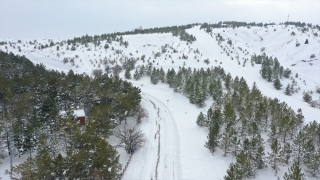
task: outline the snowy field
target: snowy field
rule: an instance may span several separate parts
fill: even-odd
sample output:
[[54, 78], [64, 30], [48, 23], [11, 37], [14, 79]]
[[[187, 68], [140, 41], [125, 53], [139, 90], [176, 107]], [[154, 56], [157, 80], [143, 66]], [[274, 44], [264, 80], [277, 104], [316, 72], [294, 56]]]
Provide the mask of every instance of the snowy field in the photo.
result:
[[[129, 35], [123, 36], [124, 40], [130, 42], [128, 47], [120, 46], [118, 42], [113, 42], [106, 51], [103, 47], [106, 42], [101, 42], [100, 46], [96, 47], [89, 43], [89, 47], [80, 46], [74, 51], [66, 50], [66, 45], [62, 46], [58, 52], [55, 46], [39, 50], [26, 42], [34, 40], [24, 40], [20, 43], [12, 39], [4, 39], [0, 40], [11, 42], [14, 46], [0, 46], [1, 51], [11, 51], [16, 54], [24, 55], [35, 63], [42, 63], [49, 69], [68, 72], [71, 68], [78, 73], [86, 73], [92, 76], [92, 69], [105, 69], [102, 61], [106, 58], [110, 60], [114, 60], [120, 64], [120, 57], [137, 57], [146, 56], [146, 62], [138, 61], [136, 65], [147, 64], [147, 60], [154, 61], [153, 66], [167, 70], [173, 68], [177, 71], [182, 66], [194, 68], [206, 68], [219, 65], [234, 78], [236, 76], [244, 78], [250, 88], [255, 81], [263, 95], [278, 99], [285, 102], [295, 111], [301, 107], [306, 123], [315, 120], [320, 123], [320, 110], [302, 101], [303, 92], [313, 90], [312, 99], [318, 100], [320, 94], [315, 93], [315, 88], [320, 86], [320, 37], [313, 36], [311, 31], [302, 33], [293, 26], [274, 25], [266, 27], [253, 27], [249, 29], [245, 27], [213, 29], [212, 36], [197, 26], [187, 30], [188, 33], [193, 35], [198, 39], [190, 45], [169, 33], [159, 34]], [[141, 104], [149, 114], [149, 118], [145, 120], [139, 125], [148, 138], [144, 147], [135, 152], [122, 179], [213, 179], [218, 180], [223, 179], [230, 163], [236, 160], [231, 154], [224, 158], [220, 149], [213, 155], [203, 146], [207, 139], [208, 129], [197, 126], [196, 121], [198, 115], [201, 111], [205, 113], [214, 100], [208, 99], [205, 107], [199, 108], [189, 103], [188, 99], [182, 94], [176, 93], [166, 84], [160, 83], [153, 85], [148, 77], [144, 77], [137, 81], [130, 79], [129, 81], [141, 88], [143, 98]], [[268, 56], [276, 57], [284, 68], [290, 68], [293, 75], [299, 73], [298, 84], [300, 91], [290, 96], [284, 94], [284, 88], [292, 80], [283, 78], [282, 82], [283, 86], [281, 90], [276, 90], [271, 83], [266, 82], [259, 73], [261, 65], [251, 65], [251, 55], [255, 54], [259, 55], [263, 46]], [[276, 177], [270, 167], [258, 172], [257, 180], [268, 180], [282, 178], [288, 167], [283, 167]], [[153, 58], [153, 53], [161, 52], [161, 47], [167, 44], [176, 49], [179, 53], [171, 53], [171, 49], [157, 58]], [[4, 174], [4, 169], [8, 169], [10, 164], [7, 157], [0, 166], [0, 177], [8, 180], [8, 176]], [[232, 39], [233, 47], [229, 46], [226, 41], [221, 42], [222, 49], [214, 37], [218, 33], [225, 39]], [[130, 157], [125, 151], [119, 149], [121, 163], [125, 165]], [[74, 58], [74, 64], [62, 62], [64, 58]], [[26, 157], [14, 158], [14, 165], [23, 161]], [[38, 43], [46, 44], [49, 40], [37, 40]], [[188, 55], [188, 59], [178, 59], [183, 55]], [[210, 61], [209, 65], [203, 62], [207, 57]], [[235, 57], [239, 56], [240, 65], [239, 65]], [[249, 59], [244, 67], [243, 60]], [[295, 30], [295, 37], [289, 34]], [[310, 44], [303, 44], [307, 38]], [[115, 50], [123, 50], [118, 55]], [[315, 54], [315, 58], [310, 58], [310, 54]], [[124, 79], [124, 71], [119, 75]], [[300, 42], [300, 46], [296, 47], [296, 42]], [[22, 49], [19, 53], [17, 46]], [[198, 49], [200, 53], [193, 53]], [[111, 145], [113, 140], [111, 136]]]

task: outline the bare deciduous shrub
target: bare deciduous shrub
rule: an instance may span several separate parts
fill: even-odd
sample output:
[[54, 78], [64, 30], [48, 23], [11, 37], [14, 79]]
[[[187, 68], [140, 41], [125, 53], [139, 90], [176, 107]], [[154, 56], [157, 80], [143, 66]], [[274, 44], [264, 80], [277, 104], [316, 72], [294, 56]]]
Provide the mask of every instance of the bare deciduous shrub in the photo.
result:
[[316, 107], [318, 103], [316, 100], [311, 100], [309, 103], [311, 107]]
[[96, 77], [101, 76], [103, 72], [102, 71], [101, 69], [94, 69], [92, 72], [92, 74]]
[[70, 58], [71, 65], [74, 66], [75, 65], [74, 58], [72, 58], [71, 60]]
[[125, 149], [125, 150], [128, 154], [132, 153], [134, 147], [135, 148], [139, 149], [138, 148], [142, 147], [146, 140], [146, 139], [143, 132], [139, 129], [136, 128], [138, 127], [124, 126], [123, 127], [119, 127], [114, 133], [114, 135], [117, 139], [117, 143], [116, 147], [119, 147]]
[[105, 71], [108, 75], [111, 71], [111, 70], [110, 66], [106, 65], [105, 67]]
[[63, 60], [64, 65], [65, 64], [69, 62], [67, 61], [69, 61], [67, 57], [66, 56]]
[[119, 65], [117, 64], [112, 68], [113, 72], [113, 76], [115, 77], [119, 77], [119, 73], [122, 71], [122, 67]]
[[316, 85], [316, 92], [320, 94], [320, 87], [317, 87]]
[[203, 61], [208, 65], [210, 62], [210, 60], [208, 58]]
[[135, 113], [137, 123], [141, 123], [142, 119], [147, 118], [148, 116], [148, 114], [144, 108], [140, 105], [139, 104], [136, 110], [136, 115]]

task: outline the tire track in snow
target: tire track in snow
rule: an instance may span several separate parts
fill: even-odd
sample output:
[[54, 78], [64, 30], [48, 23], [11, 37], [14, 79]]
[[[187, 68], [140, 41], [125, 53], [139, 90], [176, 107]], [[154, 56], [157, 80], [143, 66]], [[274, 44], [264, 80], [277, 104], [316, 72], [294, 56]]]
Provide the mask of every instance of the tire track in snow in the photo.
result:
[[142, 98], [141, 103], [142, 107], [144, 107], [148, 113], [149, 115], [149, 120], [146, 120], [145, 125], [149, 125], [148, 126], [149, 131], [143, 133], [146, 133], [146, 136], [147, 140], [144, 146], [139, 150], [133, 154], [132, 159], [128, 167], [126, 172], [123, 176], [123, 180], [130, 180], [134, 179], [138, 180], [145, 179], [154, 179], [154, 172], [156, 160], [157, 153], [155, 150], [155, 146], [157, 146], [157, 144], [156, 140], [154, 136], [157, 132], [157, 123], [155, 122], [157, 117], [156, 118], [156, 113], [149, 100]]
[[162, 136], [161, 140], [159, 139], [161, 146], [159, 146], [160, 150], [160, 156], [159, 165], [156, 170], [160, 173], [158, 179], [181, 179], [182, 175], [180, 160], [180, 140], [177, 127], [174, 119], [170, 111], [166, 105], [162, 102], [156, 98], [152, 96], [142, 92], [142, 96], [154, 103], [153, 105], [158, 107], [158, 111], [157, 113], [160, 118], [159, 124], [160, 124], [162, 128], [160, 130], [159, 136]]
[[142, 92], [142, 99], [141, 104], [146, 110], [149, 114], [149, 120], [146, 120], [145, 124], [150, 129], [146, 132], [147, 141], [145, 145], [139, 150], [133, 154], [132, 159], [128, 167], [126, 172], [123, 177], [123, 179], [154, 179], [176, 179], [178, 180], [182, 178], [182, 174], [180, 162], [180, 153], [179, 149], [180, 147], [178, 131], [173, 117], [166, 105], [156, 98], [152, 96]]

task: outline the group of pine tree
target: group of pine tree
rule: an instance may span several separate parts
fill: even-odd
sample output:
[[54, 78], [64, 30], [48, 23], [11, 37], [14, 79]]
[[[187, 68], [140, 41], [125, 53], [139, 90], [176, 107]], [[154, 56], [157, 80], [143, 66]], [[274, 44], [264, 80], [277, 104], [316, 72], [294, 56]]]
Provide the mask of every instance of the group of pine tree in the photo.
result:
[[[292, 176], [298, 176], [305, 177], [304, 172], [309, 176], [314, 177], [320, 177], [320, 125], [315, 121], [303, 126], [304, 118], [301, 108], [295, 111], [285, 103], [276, 98], [273, 99], [262, 95], [255, 83], [250, 88], [244, 79], [237, 76], [233, 79], [230, 73], [226, 74], [223, 68], [219, 66], [205, 69], [194, 69], [182, 67], [176, 72], [173, 68], [168, 70], [166, 74], [162, 68], [155, 68], [151, 65], [147, 66], [142, 65], [136, 68], [133, 77], [137, 80], [144, 76], [149, 76], [152, 83], [157, 84], [158, 82], [167, 83], [175, 92], [179, 92], [185, 94], [191, 103], [201, 107], [205, 105], [205, 100], [212, 97], [214, 101], [206, 113], [200, 113], [196, 121], [197, 125], [209, 128], [208, 140], [205, 145], [213, 154], [219, 147], [225, 157], [229, 154], [236, 157], [236, 162], [232, 163], [227, 172], [225, 179], [244, 179], [256, 177], [258, 173], [257, 170], [269, 167], [277, 174], [281, 166], [292, 166], [286, 174], [286, 179]], [[275, 71], [281, 68], [278, 66]], [[300, 167], [306, 170], [303, 172]], [[262, 137], [268, 137], [266, 140]], [[267, 152], [266, 149], [272, 149]]]
[[[280, 81], [283, 77], [288, 78], [290, 77], [291, 71], [289, 68], [284, 69], [283, 66], [282, 67], [277, 59], [278, 58], [274, 58], [266, 56], [266, 54], [258, 55], [258, 56], [254, 54], [251, 58], [251, 61], [256, 63], [257, 64], [261, 64], [261, 68], [260, 73], [263, 78], [267, 80], [267, 82], [273, 82], [274, 87], [278, 90], [281, 89], [282, 85]], [[289, 89], [285, 92], [287, 95], [293, 94], [292, 93], [289, 85]]]
[[[27, 161], [12, 169], [11, 179], [71, 179], [82, 178], [119, 179], [121, 174], [121, 167], [117, 151], [105, 140], [111, 133], [112, 129], [134, 113], [141, 100], [140, 89], [128, 82], [108, 75], [103, 75], [92, 78], [85, 74], [76, 74], [71, 70], [67, 73], [50, 70], [46, 70], [44, 65], [40, 64], [34, 65], [23, 56], [18, 56], [0, 51], [0, 123], [1, 146], [0, 152], [1, 158], [8, 156], [8, 150], [13, 158], [25, 154], [30, 155]], [[85, 126], [79, 126], [73, 111], [77, 108], [84, 109], [88, 118]], [[62, 116], [61, 111], [66, 111], [66, 116]], [[37, 152], [34, 158], [33, 152]]]

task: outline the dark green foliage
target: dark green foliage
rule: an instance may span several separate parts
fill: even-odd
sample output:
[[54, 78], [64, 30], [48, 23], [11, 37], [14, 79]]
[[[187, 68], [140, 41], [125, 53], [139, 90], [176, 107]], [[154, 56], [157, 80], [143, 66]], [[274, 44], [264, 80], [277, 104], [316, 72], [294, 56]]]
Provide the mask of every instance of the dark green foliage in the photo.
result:
[[125, 78], [127, 79], [131, 79], [131, 74], [129, 69], [126, 69], [125, 74]]
[[152, 72], [151, 77], [150, 79], [153, 84], [157, 84], [159, 82], [160, 78], [160, 73], [159, 69], [157, 69], [153, 68]]
[[99, 42], [106, 40], [109, 44], [113, 41], [117, 41], [121, 44], [119, 45], [123, 45], [127, 48], [129, 44], [128, 42], [123, 40], [123, 35], [143, 34], [158, 33], [172, 33], [173, 36], [180, 36], [180, 40], [184, 41], [191, 42], [195, 41], [197, 39], [192, 35], [189, 34], [184, 30], [192, 28], [194, 26], [198, 25], [196, 22], [195, 24], [191, 24], [178, 26], [164, 27], [160, 27], [145, 29], [139, 28], [132, 30], [134, 31], [118, 32], [107, 34], [97, 35], [91, 36], [87, 35], [79, 37], [76, 37], [72, 39], [66, 40], [69, 45], [78, 43], [82, 44], [89, 43], [94, 43], [95, 45], [99, 45]]
[[238, 164], [234, 164], [232, 162], [229, 166], [229, 169], [227, 171], [227, 175], [225, 176], [224, 177], [225, 180], [241, 180], [243, 179], [243, 175], [241, 171], [241, 169]]
[[289, 78], [291, 73], [291, 70], [287, 68], [287, 69], [284, 70], [283, 75], [284, 77]]
[[203, 126], [207, 126], [206, 118], [205, 117], [201, 111], [200, 114], [199, 114], [196, 122], [198, 126], [203, 127]]
[[211, 123], [211, 125], [209, 129], [209, 133], [207, 137], [208, 141], [206, 142], [205, 143], [205, 147], [209, 149], [211, 153], [214, 153], [215, 151], [215, 149], [218, 145], [219, 136], [220, 126], [219, 122], [213, 122], [215, 123]]
[[135, 80], [139, 80], [141, 77], [139, 72], [138, 69], [136, 69], [134, 74], [133, 77]]
[[281, 89], [282, 85], [279, 78], [276, 78], [274, 81], [273, 86], [274, 84], [275, 89], [277, 89], [277, 90]]
[[305, 177], [304, 173], [301, 172], [301, 168], [300, 168], [299, 164], [294, 162], [292, 166], [288, 169], [290, 171], [287, 173], [285, 173], [283, 178], [285, 179], [283, 180], [304, 180], [305, 178]]
[[295, 137], [293, 143], [293, 147], [292, 149], [294, 161], [295, 161], [299, 166], [303, 158], [303, 151], [306, 141], [305, 143], [306, 138], [305, 134], [301, 131], [299, 131], [297, 135]]
[[120, 179], [121, 165], [119, 162], [119, 156], [116, 150], [103, 139], [99, 138], [94, 132], [94, 126], [96, 126], [91, 120], [83, 130], [76, 126], [73, 126], [72, 136], [69, 140], [72, 145], [64, 157], [59, 154], [56, 156], [51, 156], [48, 150], [49, 145], [44, 138], [40, 140], [40, 145], [35, 158], [29, 158], [26, 162], [14, 167], [11, 176], [12, 179], [74, 179], [83, 178], [90, 179], [94, 178], [107, 179]]
[[271, 166], [271, 167], [275, 172], [276, 176], [278, 174], [276, 173], [280, 170], [280, 166], [284, 165], [283, 164], [283, 155], [282, 151], [283, 151], [281, 147], [280, 143], [279, 143], [277, 138], [275, 138], [272, 143], [271, 146], [271, 150], [270, 154], [268, 151], [268, 156], [269, 162]]
[[289, 83], [286, 87], [286, 88], [284, 93], [289, 96], [291, 95], [291, 92], [290, 85]]
[[312, 96], [308, 93], [303, 93], [303, 100], [308, 103], [312, 100]]
[[63, 118], [59, 112], [66, 111], [67, 116], [74, 120], [74, 115], [70, 112], [78, 107], [85, 110], [88, 116], [92, 117], [98, 125], [95, 130], [96, 135], [107, 137], [110, 133], [110, 130], [127, 117], [133, 115], [136, 108], [139, 104], [141, 99], [139, 88], [133, 87], [131, 83], [105, 75], [99, 76], [93, 79], [84, 74], [76, 74], [71, 70], [67, 73], [46, 70], [42, 64], [38, 65], [34, 65], [27, 59], [23, 55], [22, 57], [0, 52], [0, 106], [4, 109], [12, 124], [6, 131], [12, 130], [13, 135], [12, 137], [13, 141], [10, 145], [19, 155], [24, 154], [30, 154], [38, 147], [39, 139], [43, 136], [51, 140], [50, 144], [54, 147], [58, 137], [54, 136], [58, 133]]

